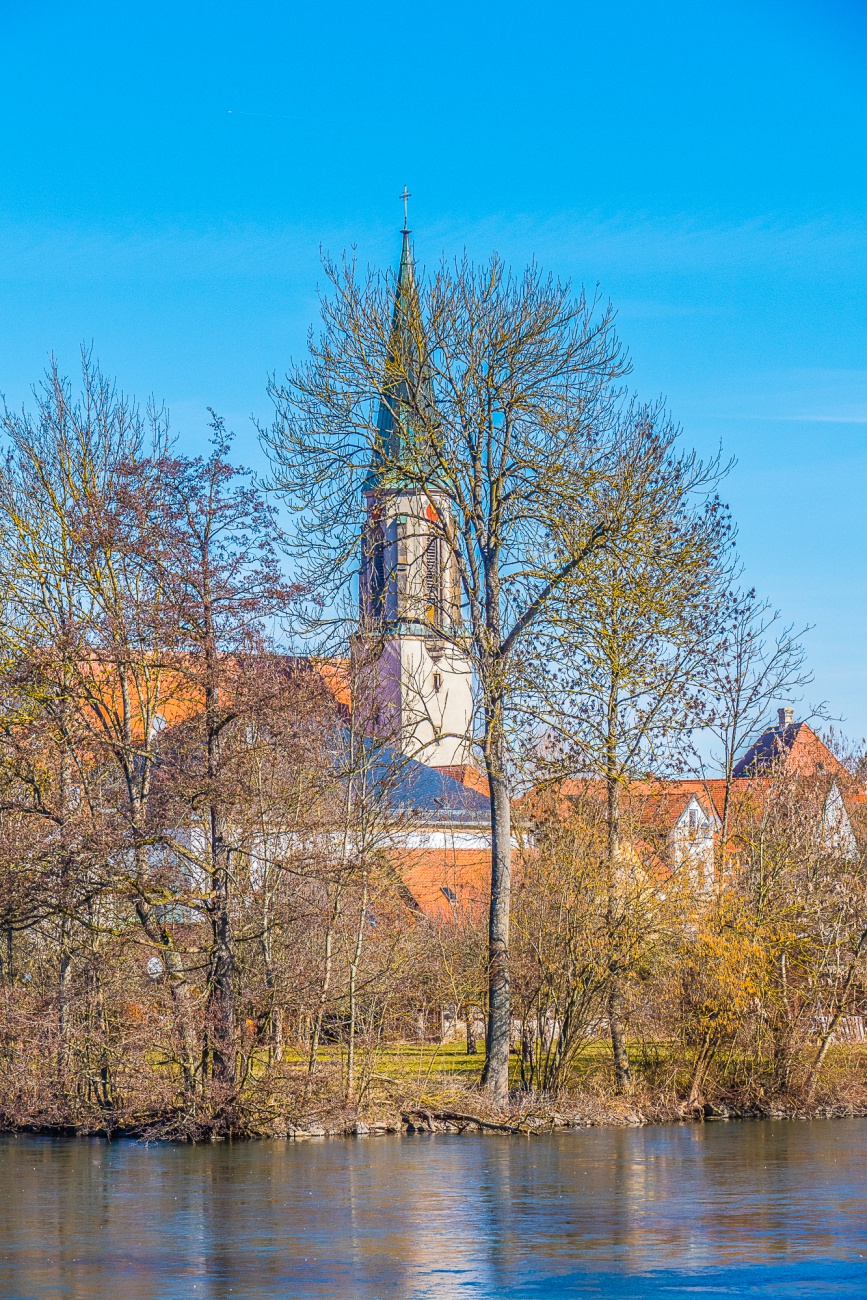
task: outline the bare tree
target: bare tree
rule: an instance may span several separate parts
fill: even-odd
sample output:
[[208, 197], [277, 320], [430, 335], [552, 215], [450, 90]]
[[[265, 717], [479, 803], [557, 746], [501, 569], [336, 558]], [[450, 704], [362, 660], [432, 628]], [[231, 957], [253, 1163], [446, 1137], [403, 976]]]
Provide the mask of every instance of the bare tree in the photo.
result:
[[268, 659], [273, 653], [268, 624], [287, 610], [294, 594], [282, 575], [275, 549], [273, 511], [260, 495], [226, 459], [232, 441], [215, 415], [213, 449], [207, 460], [164, 457], [158, 468], [163, 487], [161, 519], [155, 520], [159, 528], [159, 585], [172, 614], [177, 650], [174, 668], [194, 716], [187, 725], [198, 743], [184, 755], [184, 774], [176, 795], [184, 789], [188, 810], [195, 814], [200, 863], [208, 882], [206, 909], [212, 932], [208, 986], [208, 1005], [214, 1076], [230, 1085], [235, 1079], [235, 982], [236, 960], [231, 901], [235, 869], [231, 811], [237, 801], [236, 766], [246, 730], [268, 706]]
[[[558, 609], [588, 559], [615, 539], [626, 554], [631, 530], [654, 514], [650, 491], [661, 444], [652, 420], [623, 419], [617, 383], [627, 368], [609, 311], [533, 269], [513, 277], [496, 258], [484, 266], [443, 266], [430, 280], [401, 285], [397, 301], [405, 319], [402, 333], [394, 339], [395, 283], [389, 276], [358, 277], [354, 264], [326, 265], [333, 295], [322, 302], [323, 332], [310, 343], [310, 358], [270, 387], [277, 411], [272, 428], [262, 433], [273, 463], [273, 480], [296, 519], [288, 544], [318, 578], [317, 591], [347, 583], [355, 572], [358, 539], [367, 518], [361, 491], [375, 465], [379, 492], [399, 489], [426, 501], [448, 563], [454, 565], [462, 593], [463, 621], [456, 626], [432, 610], [436, 634], [469, 656], [478, 686], [478, 742], [491, 792], [492, 863], [489, 926], [489, 1019], [484, 1084], [500, 1102], [507, 1096], [510, 1013], [508, 944], [511, 885], [511, 842], [508, 737], [520, 653]], [[382, 400], [388, 401], [400, 436], [383, 441], [374, 418]]]
[[648, 509], [633, 522], [625, 549], [617, 539], [589, 559], [539, 649], [553, 666], [536, 698], [551, 750], [544, 767], [605, 781], [607, 816], [609, 974], [608, 1011], [617, 1091], [632, 1087], [624, 1027], [622, 982], [626, 969], [616, 936], [630, 933], [623, 914], [630, 864], [621, 842], [621, 797], [633, 780], [670, 774], [685, 756], [692, 729], [704, 720], [708, 650], [718, 637], [729, 566], [730, 528], [726, 511], [712, 494], [721, 474], [717, 460], [705, 465], [692, 455], [677, 454], [675, 430], [656, 413], [639, 413], [655, 433], [656, 471], [647, 477]]
[[[122, 671], [106, 680], [105, 637], [118, 646], [118, 593], [140, 613], [143, 604], [118, 571], [118, 535], [130, 521], [121, 508], [131, 471], [164, 443], [165, 429], [158, 411], [144, 415], [105, 378], [86, 352], [82, 355], [82, 390], [76, 398], [53, 362], [38, 390], [36, 415], [5, 409], [2, 422], [10, 450], [0, 480], [0, 545], [3, 555], [2, 628], [7, 726], [6, 771], [17, 785], [18, 808], [54, 824], [53, 850], [59, 863], [59, 1009], [61, 1040], [66, 1033], [66, 1004], [71, 973], [70, 928], [74, 921], [74, 889], [91, 898], [99, 864], [109, 853], [103, 766], [106, 718], [125, 717], [124, 752], [129, 778], [142, 744], [128, 732], [132, 724], [128, 699], [120, 700], [130, 684]], [[148, 763], [137, 774], [146, 786]], [[110, 743], [120, 739], [110, 726]], [[124, 661], [111, 654], [115, 669]], [[112, 591], [111, 609], [103, 598]]]

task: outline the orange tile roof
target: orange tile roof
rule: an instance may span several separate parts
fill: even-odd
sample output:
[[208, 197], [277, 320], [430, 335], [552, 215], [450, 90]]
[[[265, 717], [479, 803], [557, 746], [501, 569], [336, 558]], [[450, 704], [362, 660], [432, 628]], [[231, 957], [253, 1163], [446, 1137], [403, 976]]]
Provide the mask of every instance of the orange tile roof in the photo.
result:
[[295, 663], [305, 663], [311, 671], [317, 673], [338, 704], [347, 709], [352, 707], [350, 660], [343, 658], [329, 659], [313, 657], [305, 660], [296, 660]]
[[[624, 816], [633, 818], [643, 825], [652, 823], [662, 827], [673, 828], [694, 795], [708, 815], [721, 816], [725, 781], [692, 778], [654, 781], [635, 781], [624, 784], [621, 789], [621, 809]], [[573, 778], [530, 792], [517, 804], [526, 815], [535, 818], [556, 813], [567, 816], [572, 803], [579, 799], [589, 799], [603, 807], [606, 796], [606, 784], [601, 778]]]
[[489, 850], [473, 849], [466, 850], [446, 848], [393, 851], [389, 856], [419, 908], [428, 916], [443, 918], [451, 917], [457, 909], [472, 915], [482, 915], [489, 904], [491, 855]]

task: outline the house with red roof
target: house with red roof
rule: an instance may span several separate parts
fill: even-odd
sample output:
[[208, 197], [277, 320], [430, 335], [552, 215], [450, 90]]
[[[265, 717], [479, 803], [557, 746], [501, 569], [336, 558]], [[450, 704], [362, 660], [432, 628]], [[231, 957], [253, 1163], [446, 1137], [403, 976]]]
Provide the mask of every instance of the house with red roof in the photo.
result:
[[[794, 722], [791, 708], [780, 708], [777, 725], [766, 727], [735, 765], [728, 791], [728, 855], [737, 855], [740, 847], [738, 825], [759, 823], [772, 804], [792, 800], [814, 820], [817, 840], [829, 852], [853, 860], [859, 853], [860, 815], [867, 807], [867, 792], [806, 722]], [[621, 791], [622, 826], [631, 854], [647, 868], [662, 875], [689, 869], [698, 888], [712, 888], [718, 872], [720, 842], [726, 810], [727, 782], [719, 777], [628, 782]], [[604, 806], [606, 795], [604, 782], [590, 777], [558, 782], [553, 791], [533, 792], [523, 804], [528, 819], [568, 818], [570, 805], [586, 807], [588, 798]]]

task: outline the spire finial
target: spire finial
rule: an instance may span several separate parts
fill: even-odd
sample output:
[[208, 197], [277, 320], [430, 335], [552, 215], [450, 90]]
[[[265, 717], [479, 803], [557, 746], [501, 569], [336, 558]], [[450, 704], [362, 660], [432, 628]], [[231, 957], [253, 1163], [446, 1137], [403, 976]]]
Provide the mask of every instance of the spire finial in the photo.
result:
[[412, 197], [406, 185], [404, 185], [402, 193], [400, 197], [403, 202], [404, 208], [404, 226], [401, 233], [406, 234], [410, 233], [408, 226], [408, 201], [410, 197]]

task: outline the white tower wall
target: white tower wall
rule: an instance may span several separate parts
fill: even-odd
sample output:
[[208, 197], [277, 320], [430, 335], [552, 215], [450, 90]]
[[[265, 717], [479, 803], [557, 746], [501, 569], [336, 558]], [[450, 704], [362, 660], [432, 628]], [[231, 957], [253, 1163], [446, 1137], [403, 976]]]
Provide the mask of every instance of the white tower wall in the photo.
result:
[[473, 714], [472, 665], [461, 644], [460, 591], [457, 567], [448, 544], [448, 503], [443, 499], [406, 491], [368, 493], [368, 527], [365, 534], [361, 578], [362, 635], [357, 639], [356, 656], [368, 660], [360, 665], [360, 676], [366, 683], [361, 692], [374, 729], [408, 756], [433, 766], [450, 766], [470, 763]]

